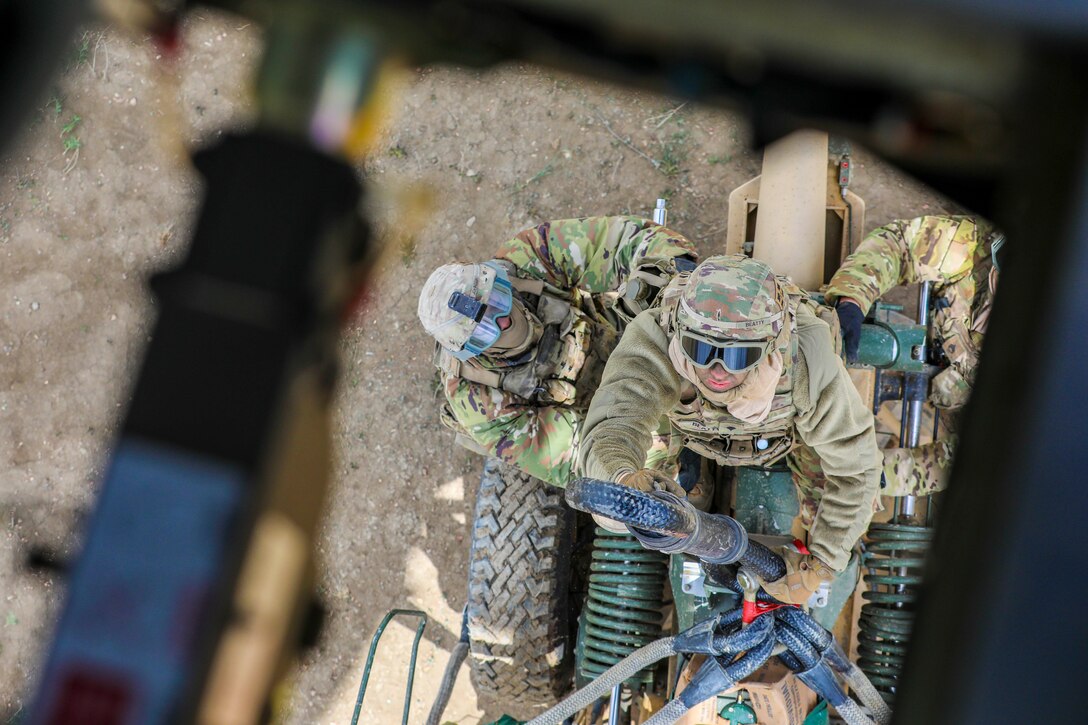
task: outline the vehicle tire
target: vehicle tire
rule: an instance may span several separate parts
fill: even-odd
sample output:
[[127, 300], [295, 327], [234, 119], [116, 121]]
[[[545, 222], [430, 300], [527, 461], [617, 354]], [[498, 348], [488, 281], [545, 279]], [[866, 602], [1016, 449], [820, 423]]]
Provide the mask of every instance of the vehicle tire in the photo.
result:
[[470, 554], [467, 612], [471, 650], [470, 657], [471, 678], [483, 706], [491, 705], [518, 719], [528, 720], [556, 702], [572, 685], [573, 663], [573, 636], [570, 597], [571, 560], [575, 531], [575, 513], [563, 502], [563, 491], [494, 458], [486, 460], [477, 498]]

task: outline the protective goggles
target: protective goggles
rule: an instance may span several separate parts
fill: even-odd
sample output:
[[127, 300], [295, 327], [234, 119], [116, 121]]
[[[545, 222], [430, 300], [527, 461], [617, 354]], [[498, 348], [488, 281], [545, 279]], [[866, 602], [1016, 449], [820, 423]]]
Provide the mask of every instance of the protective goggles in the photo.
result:
[[705, 338], [688, 331], [680, 331], [681, 349], [686, 358], [697, 368], [706, 369], [717, 361], [727, 372], [740, 373], [749, 370], [761, 361], [766, 356], [770, 341], [731, 341], [727, 342]]
[[505, 269], [488, 261], [484, 264], [495, 271], [495, 279], [485, 302], [459, 292], [453, 292], [447, 306], [452, 310], [475, 321], [476, 326], [460, 350], [450, 353], [459, 360], [466, 361], [482, 353], [495, 344], [501, 335], [502, 329], [498, 320], [509, 315], [512, 308], [512, 287]]

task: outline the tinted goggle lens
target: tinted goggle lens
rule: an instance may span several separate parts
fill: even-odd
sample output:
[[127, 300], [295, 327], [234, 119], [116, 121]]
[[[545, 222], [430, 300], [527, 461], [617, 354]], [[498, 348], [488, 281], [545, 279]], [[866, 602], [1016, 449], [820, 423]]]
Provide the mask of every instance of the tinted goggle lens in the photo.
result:
[[463, 347], [463, 351], [467, 351], [473, 355], [478, 355], [492, 346], [498, 339], [501, 334], [501, 330], [493, 317], [485, 317], [477, 326]]
[[462, 360], [466, 360], [484, 352], [497, 342], [502, 332], [498, 319], [509, 315], [512, 308], [512, 286], [504, 270], [499, 269], [485, 307], [475, 328], [461, 350], [452, 354]]
[[766, 344], [720, 346], [692, 336], [681, 336], [681, 343], [682, 349], [685, 355], [696, 367], [705, 368], [716, 362], [720, 363], [726, 370], [735, 373], [744, 371], [754, 366], [765, 356]]

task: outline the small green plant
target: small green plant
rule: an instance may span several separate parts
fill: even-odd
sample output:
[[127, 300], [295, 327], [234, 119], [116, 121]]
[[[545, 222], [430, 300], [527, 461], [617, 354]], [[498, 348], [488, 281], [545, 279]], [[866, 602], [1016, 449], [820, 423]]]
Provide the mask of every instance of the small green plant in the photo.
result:
[[47, 109], [52, 112], [53, 118], [54, 121], [58, 120], [64, 110], [63, 99], [60, 95], [54, 94], [49, 100], [47, 104]]
[[79, 155], [79, 151], [82, 147], [83, 143], [79, 137], [75, 135], [76, 130], [83, 120], [78, 114], [72, 114], [71, 118], [62, 128], [60, 135], [64, 151], [63, 152], [66, 162], [64, 173], [70, 172], [78, 162]]
[[82, 118], [77, 114], [73, 114], [70, 120], [62, 127], [62, 131], [61, 133], [62, 137], [72, 134], [81, 122]]
[[709, 156], [707, 160], [709, 164], [713, 165], [729, 163], [732, 159], [732, 154], [724, 154], [722, 155], [715, 155]]
[[407, 151], [403, 147], [398, 144], [390, 148], [387, 153], [390, 156], [397, 159], [403, 159], [407, 157]]
[[659, 169], [667, 177], [674, 177], [682, 171], [683, 164], [686, 162], [688, 153], [686, 146], [688, 135], [687, 131], [679, 131], [672, 134], [669, 139], [662, 144], [662, 152]]
[[72, 63], [73, 67], [78, 68], [88, 64], [90, 53], [90, 32], [84, 32], [80, 40], [78, 41]]
[[[532, 176], [522, 182], [515, 183], [509, 193], [511, 196], [525, 190], [530, 186], [541, 181], [555, 171], [555, 164], [550, 161]], [[473, 177], [477, 183], [482, 176]], [[532, 216], [533, 212], [529, 214]]]
[[404, 267], [409, 267], [415, 261], [417, 254], [417, 241], [412, 235], [403, 240], [400, 247], [401, 257], [401, 262]]
[[554, 165], [549, 162], [531, 178], [526, 183], [526, 185], [538, 182], [550, 174], [554, 171]]

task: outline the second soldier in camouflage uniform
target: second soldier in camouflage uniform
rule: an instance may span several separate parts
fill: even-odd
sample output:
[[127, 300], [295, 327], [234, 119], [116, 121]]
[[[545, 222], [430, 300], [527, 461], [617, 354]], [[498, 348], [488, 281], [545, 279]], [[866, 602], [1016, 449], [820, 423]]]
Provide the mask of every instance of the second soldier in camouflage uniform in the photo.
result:
[[885, 451], [886, 496], [923, 495], [945, 488], [956, 441], [956, 412], [960, 410], [970, 395], [998, 274], [993, 262], [993, 246], [999, 248], [1004, 239], [987, 223], [970, 217], [933, 215], [892, 222], [870, 233], [831, 279], [824, 298], [839, 310], [849, 356], [851, 352], [851, 339], [866, 310], [893, 286], [930, 281], [933, 285], [932, 333], [949, 365], [931, 381], [929, 400], [940, 412], [949, 436], [913, 449], [897, 448]]
[[[645, 219], [628, 215], [551, 221], [523, 231], [500, 246], [495, 258], [480, 265], [445, 264], [430, 276], [420, 296], [418, 314], [425, 328], [438, 342], [436, 356], [446, 400], [442, 421], [457, 433], [461, 443], [485, 455], [494, 456], [556, 486], [565, 486], [570, 478], [585, 411], [607, 360], [626, 322], [654, 299], [655, 292], [675, 274], [678, 263], [693, 268], [696, 255], [693, 244], [680, 234]], [[665, 426], [650, 450], [651, 465], [670, 465], [679, 449]], [[494, 341], [488, 335], [489, 318], [495, 318]], [[498, 309], [488, 307], [489, 297], [493, 297]]]
[[585, 476], [617, 481], [646, 491], [659, 476], [642, 468], [642, 457], [659, 417], [666, 414], [691, 449], [726, 466], [765, 466], [808, 449], [822, 464], [821, 488], [810, 492], [817, 503], [804, 523], [809, 532], [808, 555], [786, 551], [789, 576], [764, 588], [777, 598], [804, 604], [818, 587], [846, 568], [854, 545], [867, 528], [879, 493], [880, 466], [872, 416], [861, 401], [837, 352], [831, 328], [819, 316], [820, 309], [788, 278], [777, 276], [762, 262], [738, 256], [715, 256], [704, 261], [689, 275], [678, 275], [661, 294], [660, 307], [643, 312], [630, 324], [610, 358], [588, 413], [580, 456]]

